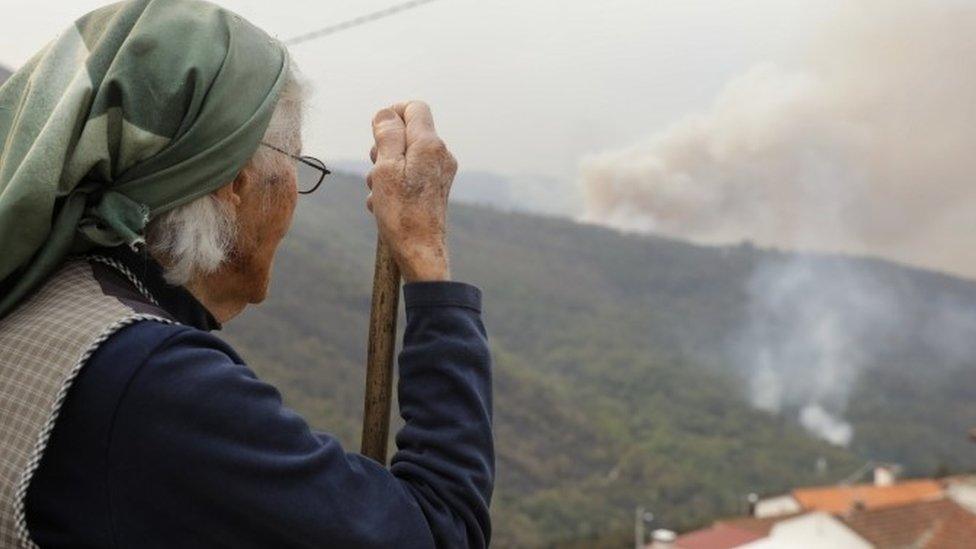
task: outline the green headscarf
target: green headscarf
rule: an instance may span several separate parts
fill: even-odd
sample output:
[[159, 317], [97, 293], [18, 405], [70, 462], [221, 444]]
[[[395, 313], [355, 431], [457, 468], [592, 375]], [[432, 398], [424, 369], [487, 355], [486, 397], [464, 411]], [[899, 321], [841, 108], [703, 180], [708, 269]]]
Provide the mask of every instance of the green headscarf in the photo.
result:
[[128, 0], [88, 13], [42, 50], [0, 88], [0, 318], [7, 314], [63, 262], [66, 256], [98, 247], [141, 244], [146, 224], [151, 217], [209, 193], [233, 180], [255, 151], [270, 121], [290, 63], [283, 45], [233, 13], [206, 2], [194, 0]]

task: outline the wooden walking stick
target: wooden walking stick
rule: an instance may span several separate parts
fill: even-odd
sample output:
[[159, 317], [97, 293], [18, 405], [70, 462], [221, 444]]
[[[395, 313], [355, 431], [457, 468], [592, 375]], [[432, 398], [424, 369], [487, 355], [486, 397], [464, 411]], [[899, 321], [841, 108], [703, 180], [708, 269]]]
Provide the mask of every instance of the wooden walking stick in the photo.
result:
[[365, 398], [361, 453], [382, 464], [386, 463], [391, 406], [393, 367], [401, 275], [391, 249], [379, 238], [377, 242], [372, 299], [368, 336]]

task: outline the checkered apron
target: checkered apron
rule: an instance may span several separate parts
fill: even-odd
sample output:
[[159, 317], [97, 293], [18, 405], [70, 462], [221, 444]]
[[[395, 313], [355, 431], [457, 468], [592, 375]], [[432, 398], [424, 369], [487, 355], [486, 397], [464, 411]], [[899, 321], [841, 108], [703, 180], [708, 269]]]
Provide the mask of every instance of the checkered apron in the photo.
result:
[[[140, 320], [170, 321], [156, 316], [137, 313], [117, 299], [104, 294], [92, 271], [90, 263], [84, 260], [71, 260], [39, 290], [0, 322], [0, 548], [36, 547], [28, 533], [25, 509], [25, 498], [30, 481], [39, 464], [62, 404], [72, 383], [92, 353], [111, 335], [122, 328]], [[142, 291], [142, 285], [123, 267], [115, 266]]]

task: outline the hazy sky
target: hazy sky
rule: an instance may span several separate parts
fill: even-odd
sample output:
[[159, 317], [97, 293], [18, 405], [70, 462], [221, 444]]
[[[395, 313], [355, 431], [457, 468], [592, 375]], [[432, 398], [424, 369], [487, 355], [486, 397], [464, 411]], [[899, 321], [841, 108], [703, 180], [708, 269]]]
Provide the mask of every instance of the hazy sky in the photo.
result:
[[[799, 46], [837, 6], [840, 1], [790, 0], [571, 0], [441, 0], [395, 17], [292, 48], [300, 67], [314, 87], [306, 132], [306, 151], [328, 160], [364, 158], [371, 143], [369, 121], [375, 109], [404, 98], [423, 98], [432, 104], [441, 132], [466, 169], [482, 169], [505, 173], [537, 173], [575, 180], [580, 155], [631, 143], [707, 106], [730, 78], [761, 60], [789, 64]], [[76, 17], [107, 2], [92, 0], [0, 0], [0, 63], [15, 68]], [[227, 0], [220, 2], [278, 37], [286, 38], [397, 3], [393, 0]]]

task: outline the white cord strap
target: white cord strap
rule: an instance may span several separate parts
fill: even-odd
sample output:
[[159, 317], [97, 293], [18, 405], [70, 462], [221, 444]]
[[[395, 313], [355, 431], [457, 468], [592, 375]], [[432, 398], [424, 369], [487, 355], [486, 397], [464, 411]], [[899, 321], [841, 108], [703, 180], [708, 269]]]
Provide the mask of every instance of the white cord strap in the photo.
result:
[[86, 255], [85, 259], [103, 264], [113, 268], [129, 280], [141, 294], [155, 306], [160, 306], [158, 302], [149, 290], [139, 278], [127, 267], [119, 261], [109, 257], [98, 255]]

